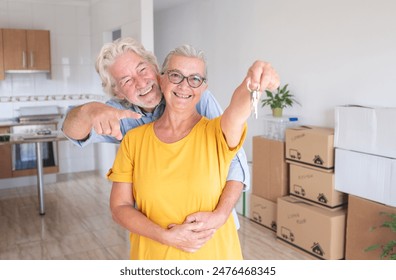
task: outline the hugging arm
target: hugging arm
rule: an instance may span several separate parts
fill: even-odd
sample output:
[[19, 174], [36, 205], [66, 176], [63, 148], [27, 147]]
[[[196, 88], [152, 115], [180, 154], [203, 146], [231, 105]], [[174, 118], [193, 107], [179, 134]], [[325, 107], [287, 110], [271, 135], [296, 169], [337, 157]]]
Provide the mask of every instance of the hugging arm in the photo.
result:
[[174, 247], [187, 252], [195, 252], [200, 248], [211, 238], [214, 233], [214, 230], [202, 230], [203, 223], [191, 223], [178, 225], [165, 229], [147, 218], [144, 214], [134, 207], [134, 200], [132, 192], [132, 184], [130, 183], [113, 182], [110, 199], [110, 207], [113, 219], [115, 221], [129, 231], [136, 234], [147, 237], [163, 244]]

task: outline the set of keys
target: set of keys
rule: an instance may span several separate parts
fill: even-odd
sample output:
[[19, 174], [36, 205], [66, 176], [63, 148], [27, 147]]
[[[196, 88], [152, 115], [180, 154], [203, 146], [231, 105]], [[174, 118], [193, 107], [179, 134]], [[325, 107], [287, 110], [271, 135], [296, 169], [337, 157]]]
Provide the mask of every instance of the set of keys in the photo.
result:
[[256, 120], [258, 117], [258, 108], [257, 110], [259, 100], [260, 92], [260, 85], [254, 90], [253, 91], [250, 87], [250, 81], [248, 81], [247, 86], [248, 91], [251, 93], [251, 98], [252, 108], [254, 112], [254, 116]]

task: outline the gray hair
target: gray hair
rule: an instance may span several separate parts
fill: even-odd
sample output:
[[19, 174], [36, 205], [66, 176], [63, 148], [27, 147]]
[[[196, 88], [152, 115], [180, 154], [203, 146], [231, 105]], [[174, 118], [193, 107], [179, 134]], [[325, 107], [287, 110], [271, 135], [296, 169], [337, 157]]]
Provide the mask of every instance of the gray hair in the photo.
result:
[[115, 96], [114, 87], [115, 89], [115, 81], [109, 72], [108, 69], [114, 62], [117, 57], [129, 51], [131, 51], [142, 57], [146, 61], [152, 65], [153, 65], [158, 74], [159, 67], [156, 58], [152, 52], [146, 50], [142, 44], [136, 40], [127, 36], [126, 38], [121, 38], [111, 43], [108, 43], [103, 46], [96, 60], [95, 68], [99, 75], [102, 81], [102, 86], [104, 91], [111, 96]]
[[180, 46], [169, 52], [164, 61], [162, 66], [161, 73], [165, 73], [168, 69], [169, 60], [173, 55], [177, 55], [187, 57], [197, 58], [203, 61], [205, 66], [204, 73], [204, 77], [207, 78], [207, 67], [206, 58], [203, 51], [195, 49], [193, 46], [185, 44], [185, 45]]

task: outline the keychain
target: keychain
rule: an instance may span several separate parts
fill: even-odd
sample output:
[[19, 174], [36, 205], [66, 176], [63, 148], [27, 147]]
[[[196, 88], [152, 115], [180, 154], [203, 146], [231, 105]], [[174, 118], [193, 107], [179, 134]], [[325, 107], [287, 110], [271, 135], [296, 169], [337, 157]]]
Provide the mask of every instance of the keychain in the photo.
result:
[[260, 86], [259, 84], [258, 86], [255, 90], [251, 90], [250, 87], [250, 79], [247, 84], [247, 88], [249, 92], [250, 92], [252, 96], [251, 97], [251, 101], [254, 112], [255, 119], [259, 118], [258, 117], [258, 112], [257, 108], [259, 100], [259, 96]]

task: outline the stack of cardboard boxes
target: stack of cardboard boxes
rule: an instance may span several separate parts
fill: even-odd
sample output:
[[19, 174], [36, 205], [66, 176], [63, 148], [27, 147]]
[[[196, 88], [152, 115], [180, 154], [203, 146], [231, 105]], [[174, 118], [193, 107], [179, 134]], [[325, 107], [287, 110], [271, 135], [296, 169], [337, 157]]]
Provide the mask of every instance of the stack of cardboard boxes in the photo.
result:
[[286, 161], [289, 165], [289, 191], [290, 195], [278, 198], [277, 217], [277, 237], [281, 240], [315, 256], [322, 259], [344, 259], [345, 226], [346, 222], [346, 208], [347, 196], [343, 193], [335, 190], [334, 179], [334, 129], [314, 126], [301, 126], [293, 128], [286, 129]]
[[374, 231], [369, 230], [373, 227], [380, 226], [388, 217], [379, 213], [384, 212], [396, 214], [396, 132], [393, 122], [396, 118], [396, 108], [349, 106], [340, 106], [335, 109], [335, 153], [336, 157], [335, 180], [335, 189], [349, 194], [345, 257], [347, 259], [380, 259], [381, 250], [366, 252], [365, 249], [375, 244], [386, 244], [391, 240], [395, 240], [395, 233], [387, 228], [379, 228]]
[[265, 116], [264, 121], [264, 135], [253, 137], [252, 181], [252, 185], [250, 199], [249, 218], [275, 231], [277, 230], [277, 199], [289, 194], [288, 181], [288, 169], [285, 160], [285, 129], [298, 125], [298, 117], [292, 116], [285, 116], [280, 118], [276, 118], [271, 116]]
[[[389, 219], [387, 215], [380, 215], [384, 212], [396, 215], [396, 131], [392, 122], [396, 119], [396, 108], [371, 108], [359, 106], [341, 106], [335, 108], [335, 129], [313, 126], [293, 126], [285, 129], [285, 137], [281, 139], [268, 139], [268, 134], [253, 137], [252, 196], [251, 194], [249, 218], [275, 231], [278, 240], [282, 241], [321, 259], [380, 259], [382, 250], [366, 252], [367, 247], [377, 244], [383, 245], [395, 239], [395, 233], [388, 228], [379, 226]], [[378, 227], [373, 232], [372, 227]]]
[[345, 194], [335, 190], [334, 183], [334, 129], [317, 127], [296, 126], [285, 129], [285, 141], [273, 140], [263, 136], [253, 136], [253, 147], [252, 192], [250, 200], [250, 209], [249, 218], [275, 231], [278, 239], [291, 245], [298, 250], [302, 250], [322, 259], [344, 259], [344, 251], [346, 212], [345, 205], [347, 199]]
[[277, 230], [277, 201], [278, 197], [282, 197], [288, 194], [288, 172], [287, 165], [285, 161], [285, 142], [266, 138], [263, 136], [253, 136], [253, 151], [252, 174], [252, 190], [250, 198], [249, 217], [253, 220], [275, 231]]

